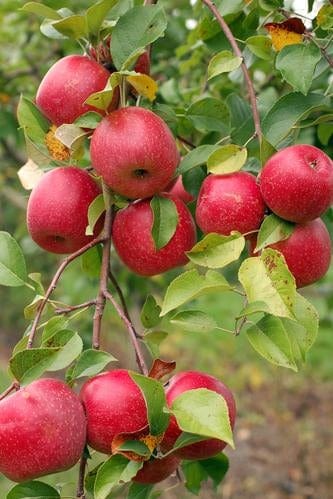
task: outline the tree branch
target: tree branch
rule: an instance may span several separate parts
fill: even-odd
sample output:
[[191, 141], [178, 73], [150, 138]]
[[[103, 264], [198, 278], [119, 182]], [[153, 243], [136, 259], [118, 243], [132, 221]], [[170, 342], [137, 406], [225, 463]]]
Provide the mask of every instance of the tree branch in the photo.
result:
[[87, 244], [77, 251], [65, 258], [58, 268], [48, 288], [44, 298], [41, 302], [37, 310], [37, 312], [32, 325], [28, 340], [27, 349], [32, 348], [34, 339], [39, 321], [46, 305], [53, 291], [54, 291], [61, 276], [64, 271], [69, 264], [84, 253], [93, 247], [104, 241], [104, 237], [99, 236]]
[[19, 382], [15, 381], [1, 394], [0, 395], [0, 401], [2, 400], [13, 391], [18, 391], [20, 388]]
[[96, 305], [96, 300], [94, 299], [95, 300], [90, 300], [83, 303], [77, 305], [69, 306], [62, 308], [56, 308], [54, 312], [56, 316], [57, 315], [66, 315], [74, 311], [90, 307], [91, 306]]
[[79, 471], [79, 476], [77, 490], [76, 498], [79, 499], [85, 499], [84, 483], [86, 466], [87, 464], [87, 458], [84, 453], [83, 453], [81, 457]]
[[211, 11], [218, 22], [221, 28], [229, 42], [234, 52], [234, 54], [242, 59], [241, 67], [243, 72], [249, 95], [252, 111], [255, 128], [255, 133], [261, 143], [262, 138], [262, 132], [261, 128], [260, 119], [254, 87], [247, 67], [244, 62], [243, 55], [229, 27], [221, 15], [213, 1], [209, 0], [201, 0]]

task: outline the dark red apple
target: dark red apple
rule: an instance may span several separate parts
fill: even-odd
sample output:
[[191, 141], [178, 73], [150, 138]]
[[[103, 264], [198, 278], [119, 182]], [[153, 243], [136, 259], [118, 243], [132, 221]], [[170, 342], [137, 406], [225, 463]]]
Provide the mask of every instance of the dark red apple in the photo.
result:
[[297, 224], [294, 231], [289, 238], [274, 244], [270, 245], [270, 247], [279, 251], [284, 255], [287, 264], [296, 281], [296, 286], [299, 288], [306, 286], [315, 282], [325, 275], [328, 270], [331, 259], [331, 243], [329, 233], [323, 221], [319, 218], [305, 224]]
[[134, 70], [135, 72], [149, 75], [150, 73], [150, 56], [148, 51], [144, 51], [139, 57], [136, 63], [135, 62]]
[[[236, 415], [236, 407], [233, 395], [229, 388], [219, 380], [207, 374], [196, 371], [187, 371], [179, 373], [172, 377], [166, 389], [166, 397], [168, 405], [172, 408], [172, 404], [176, 398], [186, 391], [201, 388], [205, 388], [213, 391], [223, 396], [228, 406], [230, 422], [232, 429], [234, 426]], [[193, 460], [210, 458], [222, 451], [227, 444], [220, 440], [211, 438], [183, 447], [174, 453], [180, 458]], [[174, 416], [171, 416], [169, 424], [160, 447], [166, 451], [170, 450], [180, 435], [181, 431]]]
[[33, 240], [42, 248], [53, 253], [72, 253], [82, 247], [98, 235], [102, 228], [102, 219], [95, 225], [94, 236], [86, 236], [85, 232], [88, 224], [88, 209], [90, 204], [101, 192], [99, 186], [87, 172], [79, 168], [69, 166], [56, 168], [44, 174], [30, 195], [27, 210], [27, 222], [28, 230]]
[[121, 433], [128, 433], [137, 432], [147, 426], [148, 422], [147, 417], [147, 411], [144, 398], [139, 388], [130, 376], [127, 370], [121, 369], [117, 369], [109, 372], [105, 372], [92, 378], [85, 383], [81, 389], [80, 396], [86, 411], [87, 419], [87, 440], [89, 445], [96, 450], [110, 455], [112, 451], [112, 442], [115, 436]]
[[143, 467], [139, 470], [137, 474], [132, 480], [135, 482], [146, 484], [154, 484], [163, 481], [176, 471], [181, 461], [175, 454], [171, 454], [161, 459], [156, 459], [152, 458], [144, 463]]
[[59, 380], [46, 378], [37, 380], [13, 394], [8, 396], [0, 402], [0, 472], [11, 480], [18, 482], [34, 479], [41, 476], [66, 470], [75, 465], [79, 460], [84, 448], [86, 437], [86, 420], [82, 404], [76, 394], [65, 384]]
[[175, 232], [171, 239], [165, 246], [160, 249], [156, 249], [151, 232], [153, 224], [153, 214], [150, 204], [150, 199], [141, 200], [133, 203], [118, 212], [115, 217], [112, 230], [112, 237], [115, 248], [119, 256], [126, 266], [139, 275], [150, 276], [162, 273], [172, 268], [184, 265], [188, 260], [185, 252], [190, 250], [196, 242], [196, 230], [194, 222], [190, 213], [185, 204], [179, 199], [171, 196], [164, 193], [163, 196], [169, 198], [175, 203], [178, 214], [178, 224]]
[[315, 219], [325, 212], [333, 200], [333, 161], [322, 151], [314, 146], [306, 145], [294, 145], [281, 150], [272, 156], [265, 165], [260, 175], [260, 187], [265, 202], [274, 213], [287, 220], [295, 222], [302, 223]]
[[229, 235], [231, 231], [238, 231], [243, 234], [258, 229], [264, 217], [265, 207], [256, 179], [252, 174], [244, 171], [240, 171], [229, 175], [209, 175], [203, 182], [199, 193], [196, 211], [196, 220], [199, 227], [205, 233], [215, 232], [224, 235]]
[[102, 120], [94, 132], [91, 141], [90, 153], [93, 166], [113, 191], [126, 197], [132, 199], [149, 197], [159, 192], [165, 188], [174, 174], [175, 170], [179, 163], [180, 158], [175, 141], [170, 130], [161, 118], [149, 110], [139, 107], [126, 107], [113, 112]]
[[[86, 56], [76, 55], [69, 55], [56, 62], [49, 70], [44, 77], [38, 89], [36, 97], [36, 103], [38, 107], [49, 120], [58, 126], [67, 123], [72, 123], [81, 115], [89, 111], [95, 111], [102, 114], [102, 111], [83, 102], [93, 93], [103, 90], [110, 76], [110, 72], [101, 65]], [[115, 91], [115, 97], [109, 107], [109, 111], [116, 108], [118, 103], [118, 95]]]
[[168, 192], [173, 196], [175, 196], [182, 200], [185, 204], [189, 203], [195, 199], [190, 193], [185, 190], [183, 183], [182, 177], [181, 175], [171, 182], [167, 189], [167, 193]]

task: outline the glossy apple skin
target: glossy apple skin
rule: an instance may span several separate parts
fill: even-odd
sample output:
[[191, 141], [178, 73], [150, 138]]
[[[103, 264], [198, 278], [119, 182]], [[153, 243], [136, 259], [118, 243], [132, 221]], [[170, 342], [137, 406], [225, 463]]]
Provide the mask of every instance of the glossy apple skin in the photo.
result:
[[150, 205], [150, 199], [140, 200], [117, 212], [113, 225], [112, 232], [113, 243], [118, 254], [124, 264], [137, 274], [145, 276], [150, 276], [162, 273], [173, 268], [186, 264], [188, 260], [185, 252], [190, 250], [196, 242], [196, 228], [192, 217], [186, 206], [180, 199], [171, 196], [164, 193], [163, 196], [173, 200], [176, 206], [178, 214], [178, 224], [175, 232], [170, 241], [162, 248], [157, 251], [151, 233], [153, 222], [153, 214]]
[[[171, 407], [175, 399], [183, 393], [189, 390], [201, 388], [206, 388], [222, 395], [226, 402], [228, 407], [231, 427], [234, 427], [236, 415], [236, 404], [232, 393], [229, 388], [216, 378], [207, 374], [196, 371], [186, 371], [177, 374], [171, 378], [169, 384], [166, 389], [166, 397], [169, 408]], [[193, 460], [210, 458], [222, 451], [227, 444], [220, 440], [211, 438], [187, 446], [174, 452], [179, 458]], [[160, 447], [165, 451], [170, 450], [181, 433], [181, 431], [174, 416], [171, 416], [169, 424]]]
[[270, 158], [265, 165], [260, 175], [260, 186], [263, 197], [269, 208], [277, 215], [287, 220], [299, 223], [303, 223], [313, 220], [325, 212], [333, 200], [333, 162], [326, 154], [316, 147], [309, 145], [294, 145], [279, 151]]
[[325, 275], [328, 270], [331, 259], [331, 242], [329, 233], [323, 221], [319, 218], [305, 224], [298, 224], [290, 237], [283, 241], [270, 245], [270, 247], [279, 251], [284, 255], [287, 264], [296, 281], [296, 286], [299, 288], [306, 286], [315, 282]]
[[52, 170], [43, 175], [30, 196], [27, 208], [27, 226], [32, 239], [42, 248], [50, 252], [62, 254], [71, 253], [78, 250], [98, 235], [102, 228], [102, 218], [95, 227], [94, 236], [86, 236], [85, 232], [88, 224], [88, 209], [90, 204], [101, 192], [98, 185], [86, 171], [75, 167], [60, 167]]
[[258, 229], [264, 217], [265, 207], [256, 179], [252, 174], [244, 171], [240, 171], [229, 175], [209, 175], [203, 182], [199, 193], [196, 211], [196, 221], [201, 230], [205, 233], [215, 232], [224, 235], [229, 235], [231, 231], [238, 231], [243, 234]]
[[90, 150], [92, 165], [113, 191], [126, 197], [132, 199], [149, 197], [163, 190], [170, 181], [180, 160], [176, 144], [171, 132], [162, 119], [149, 110], [139, 107], [126, 107], [113, 112], [102, 120], [92, 135]]
[[147, 415], [147, 411], [144, 398], [138, 386], [134, 383], [127, 370], [121, 369], [105, 372], [92, 378], [83, 385], [80, 394], [81, 399], [85, 408], [87, 419], [87, 442], [94, 449], [106, 454], [111, 454], [112, 450], [112, 442], [115, 436], [121, 433], [129, 433], [138, 431], [143, 428], [148, 424]]
[[20, 482], [37, 478], [41, 476], [66, 470], [75, 465], [80, 458], [85, 444], [86, 434], [86, 420], [82, 404], [76, 394], [65, 384], [59, 380], [43, 378], [36, 381], [7, 397], [0, 402], [0, 472], [13, 481]]
[[[94, 111], [102, 114], [102, 111], [90, 105], [84, 104], [85, 100], [93, 93], [103, 90], [111, 73], [100, 64], [86, 56], [76, 55], [69, 55], [56, 62], [49, 70], [44, 77], [38, 89], [36, 97], [36, 103], [38, 107], [49, 120], [58, 126], [62, 124], [72, 123], [81, 115], [89, 111]], [[117, 107], [118, 101], [116, 94], [109, 108], [109, 111]]]
[[147, 484], [154, 484], [163, 481], [176, 471], [181, 462], [180, 458], [173, 454], [171, 454], [161, 459], [152, 459], [144, 463], [143, 467], [139, 470], [137, 475], [131, 480], [138, 483]]
[[175, 180], [171, 182], [167, 189], [167, 193], [168, 192], [172, 195], [177, 197], [182, 200], [185, 204], [187, 204], [191, 202], [195, 199], [190, 193], [185, 190], [183, 183], [182, 177], [180, 174]]

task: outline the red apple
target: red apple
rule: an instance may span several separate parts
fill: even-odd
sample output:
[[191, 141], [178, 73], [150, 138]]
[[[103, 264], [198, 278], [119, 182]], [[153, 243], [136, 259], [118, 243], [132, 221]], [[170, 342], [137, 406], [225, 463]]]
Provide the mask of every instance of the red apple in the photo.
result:
[[224, 235], [229, 235], [231, 231], [238, 231], [242, 234], [258, 229], [264, 217], [265, 207], [256, 179], [252, 174], [244, 171], [240, 171], [229, 175], [209, 175], [203, 182], [199, 193], [196, 211], [196, 220], [201, 230], [205, 233], [215, 232]]
[[29, 480], [45, 475], [66, 470], [75, 465], [83, 452], [86, 436], [86, 419], [82, 405], [76, 394], [65, 384], [59, 380], [46, 378], [35, 381], [4, 399], [0, 403], [0, 472], [11, 480], [18, 482]]
[[109, 372], [105, 372], [92, 378], [83, 385], [80, 393], [81, 399], [84, 405], [87, 417], [87, 440], [89, 445], [96, 450], [110, 455], [112, 451], [112, 442], [115, 436], [121, 433], [129, 433], [136, 432], [146, 427], [148, 423], [146, 406], [144, 398], [139, 388], [130, 376], [127, 370], [121, 369], [117, 369]]
[[[87, 98], [93, 93], [103, 90], [110, 76], [110, 72], [101, 65], [86, 56], [76, 55], [69, 55], [56, 62], [49, 70], [44, 77], [38, 89], [36, 97], [36, 104], [46, 117], [58, 126], [67, 123], [72, 123], [81, 115], [89, 111], [95, 111], [101, 113], [103, 112], [94, 107], [84, 103]], [[118, 103], [118, 95], [115, 91], [115, 96], [109, 108], [109, 111], [116, 108]]]
[[156, 249], [151, 233], [153, 222], [153, 214], [150, 204], [150, 199], [141, 200], [133, 203], [118, 212], [115, 217], [112, 230], [112, 237], [115, 248], [119, 256], [126, 266], [139, 275], [150, 276], [162, 273], [172, 268], [184, 265], [188, 260], [185, 252], [190, 250], [196, 242], [196, 229], [191, 214], [185, 205], [180, 199], [171, 196], [164, 193], [163, 196], [169, 198], [175, 203], [178, 214], [178, 224], [175, 232], [171, 239], [165, 246], [160, 249]]
[[[27, 210], [27, 227], [32, 238], [41, 248], [54, 253], [71, 253], [79, 249], [92, 240], [93, 236], [86, 236], [85, 232], [89, 221], [87, 216], [89, 205], [101, 192], [100, 188], [88, 173], [81, 169], [69, 166], [56, 168], [44, 174], [30, 195]], [[94, 238], [102, 230], [102, 219], [95, 225]]]
[[95, 169], [103, 178], [106, 183], [117, 193], [132, 199], [149, 197], [159, 192], [165, 188], [174, 174], [180, 159], [176, 144], [171, 132], [162, 119], [152, 112], [146, 109], [138, 107], [126, 107], [113, 112], [102, 120], [94, 132], [91, 141], [90, 151], [92, 164]]
[[168, 192], [173, 196], [175, 196], [182, 200], [185, 204], [189, 203], [195, 199], [190, 193], [185, 190], [183, 183], [182, 176], [180, 175], [174, 180], [170, 183], [167, 189], [167, 193]]
[[[166, 389], [166, 397], [169, 407], [171, 407], [175, 399], [183, 393], [189, 390], [204, 388], [211, 390], [223, 396], [228, 406], [230, 422], [232, 429], [234, 426], [236, 415], [236, 407], [233, 395], [229, 388], [216, 378], [207, 374], [195, 371], [185, 371], [172, 377]], [[179, 457], [192, 460], [203, 459], [211, 457], [222, 451], [227, 444], [220, 440], [211, 438], [183, 447], [174, 453]], [[181, 431], [174, 416], [171, 416], [169, 424], [161, 444], [162, 449], [166, 451], [170, 450], [180, 435]]]
[[319, 218], [305, 224], [297, 224], [294, 231], [289, 238], [274, 244], [270, 245], [270, 247], [281, 252], [284, 256], [289, 269], [294, 276], [296, 281], [296, 286], [300, 288], [313, 283], [325, 275], [329, 267], [331, 259], [331, 243], [329, 233], [323, 221]]
[[148, 51], [144, 51], [139, 57], [134, 67], [134, 71], [140, 73], [149, 75], [150, 73], [150, 56]]
[[171, 454], [161, 459], [156, 459], [152, 458], [148, 461], [144, 462], [143, 466], [132, 480], [135, 482], [146, 484], [154, 484], [163, 481], [176, 471], [181, 461], [178, 457], [173, 454]]
[[295, 222], [302, 223], [315, 219], [325, 212], [333, 200], [333, 161], [322, 151], [314, 146], [306, 145], [294, 145], [281, 150], [272, 156], [265, 165], [260, 175], [260, 186], [263, 197], [266, 203], [273, 212], [284, 219]]

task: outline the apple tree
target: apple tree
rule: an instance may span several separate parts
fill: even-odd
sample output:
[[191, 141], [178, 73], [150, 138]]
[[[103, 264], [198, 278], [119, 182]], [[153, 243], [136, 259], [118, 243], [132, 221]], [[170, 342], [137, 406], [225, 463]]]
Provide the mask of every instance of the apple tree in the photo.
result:
[[[34, 295], [24, 310], [27, 326], [8, 361], [12, 382], [0, 397], [0, 472], [17, 483], [6, 498], [61, 497], [62, 491], [39, 480], [42, 476], [65, 470], [79, 463], [76, 498], [157, 497], [162, 491], [154, 486], [174, 473], [193, 492], [198, 493], [202, 482], [210, 478], [217, 487], [227, 472], [228, 460], [222, 451], [228, 443], [232, 447], [236, 410], [233, 393], [222, 381], [206, 373], [193, 370], [174, 373], [177, 362], [161, 358], [159, 348], [173, 328], [203, 333], [206, 339], [215, 329], [234, 336], [245, 335], [251, 347], [268, 362], [297, 372], [316, 338], [319, 320], [317, 311], [300, 290], [325, 276], [331, 261], [331, 239], [327, 228], [333, 196], [333, 163], [329, 156], [332, 133], [331, 90], [333, 2], [306, 2], [315, 15], [307, 17], [284, 5], [283, 0], [199, 0], [188, 2], [126, 0], [99, 0], [82, 9], [52, 7], [52, 3], [28, 2], [20, 7], [26, 17], [40, 20], [40, 37], [70, 49], [59, 54], [33, 90], [21, 95], [17, 108], [17, 120], [26, 145], [27, 161], [17, 172], [23, 188], [30, 192], [26, 216], [29, 237], [45, 252], [65, 255], [48, 285], [36, 268], [29, 268], [19, 243], [9, 232], [0, 232], [0, 285], [29, 288]], [[105, 310], [110, 306], [117, 312], [130, 339], [137, 362], [137, 370], [113, 368], [114, 356], [101, 348], [101, 327]], [[58, 302], [52, 295], [68, 266], [80, 258], [84, 272], [98, 276], [98, 285], [89, 299], [79, 303]], [[243, 304], [235, 315], [232, 330], [206, 312], [200, 300], [203, 295], [230, 293], [241, 297]], [[132, 275], [144, 276], [146, 290], [139, 320], [134, 321], [123, 290]], [[73, 319], [86, 314], [93, 309], [89, 347], [72, 325]], [[162, 294], [154, 292], [154, 277], [163, 274]]]

